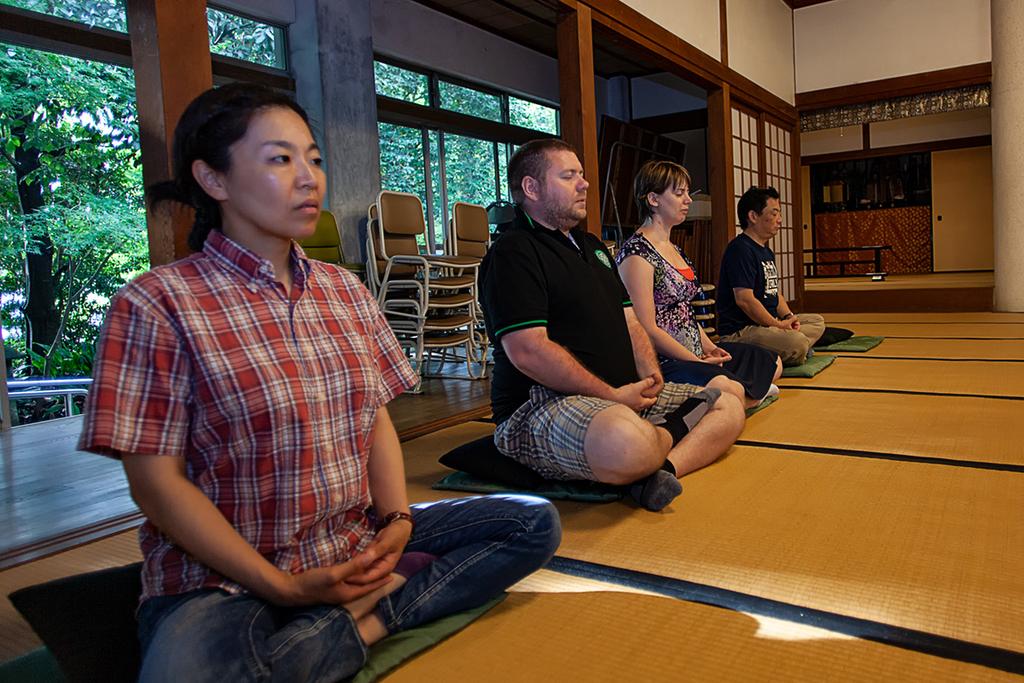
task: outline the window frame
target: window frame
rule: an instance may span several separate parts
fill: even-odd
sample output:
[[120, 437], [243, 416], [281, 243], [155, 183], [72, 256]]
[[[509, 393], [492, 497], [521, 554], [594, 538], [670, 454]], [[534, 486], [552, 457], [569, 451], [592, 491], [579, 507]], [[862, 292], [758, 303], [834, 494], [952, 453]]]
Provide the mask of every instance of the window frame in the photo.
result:
[[[560, 106], [532, 96], [525, 96], [427, 68], [375, 53], [374, 61], [428, 77], [429, 105], [421, 105], [377, 93], [378, 102], [382, 98], [386, 100], [460, 116], [470, 117], [474, 119], [534, 133], [533, 137], [542, 136], [559, 136], [561, 132], [561, 111]], [[500, 97], [501, 118], [500, 122], [441, 107], [440, 86], [441, 81], [487, 94]], [[516, 126], [510, 122], [509, 105], [509, 96], [523, 101], [553, 109], [556, 114], [556, 133]], [[424, 123], [434, 123], [425, 119]]]
[[[520, 145], [530, 140], [547, 137], [559, 137], [561, 133], [561, 108], [535, 97], [526, 97], [381, 55], [375, 54], [373, 61], [428, 77], [428, 105], [422, 105], [377, 93], [378, 122], [410, 128], [420, 131], [424, 145], [423, 168], [426, 192], [425, 217], [428, 229], [426, 248], [434, 253], [443, 247], [448, 238], [450, 215], [446, 170], [445, 135], [457, 135], [476, 139], [491, 143], [496, 199], [510, 200], [500, 172], [500, 154], [511, 156], [511, 145]], [[502, 118], [501, 122], [440, 107], [440, 85], [441, 81], [500, 97]], [[556, 133], [522, 127], [510, 123], [509, 97], [554, 109], [556, 116]], [[431, 174], [432, 157], [429, 140], [432, 133], [437, 133], [438, 182], [434, 183]], [[435, 192], [442, 205], [441, 217], [444, 224], [438, 231], [435, 219]], [[437, 242], [435, 235], [442, 235], [442, 243]]]

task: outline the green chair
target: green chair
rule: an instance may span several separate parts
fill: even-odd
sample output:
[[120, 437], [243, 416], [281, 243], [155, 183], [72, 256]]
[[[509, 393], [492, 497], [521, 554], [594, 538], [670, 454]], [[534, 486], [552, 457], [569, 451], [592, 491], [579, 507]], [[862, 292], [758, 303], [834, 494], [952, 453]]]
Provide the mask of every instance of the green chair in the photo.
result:
[[322, 210], [314, 234], [300, 242], [303, 249], [310, 258], [342, 266], [362, 277], [366, 267], [360, 263], [346, 262], [341, 244], [341, 237], [336, 218], [330, 210]]

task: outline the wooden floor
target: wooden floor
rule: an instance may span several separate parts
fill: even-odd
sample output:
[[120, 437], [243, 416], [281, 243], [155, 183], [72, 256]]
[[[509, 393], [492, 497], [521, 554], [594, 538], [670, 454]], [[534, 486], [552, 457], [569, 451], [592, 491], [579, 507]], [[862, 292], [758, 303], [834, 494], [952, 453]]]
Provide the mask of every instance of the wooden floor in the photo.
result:
[[939, 273], [915, 275], [890, 275], [883, 281], [873, 281], [865, 276], [805, 279], [804, 308], [811, 311], [853, 312], [857, 311], [896, 312], [913, 312], [992, 311], [993, 302], [994, 274], [990, 271]]
[[[122, 467], [117, 461], [75, 450], [83, 418], [73, 417], [18, 427], [0, 436], [0, 570], [135, 527], [141, 523], [141, 516], [130, 496]], [[403, 440], [489, 413], [489, 380], [425, 379], [421, 393], [401, 395], [388, 406], [400, 436]]]

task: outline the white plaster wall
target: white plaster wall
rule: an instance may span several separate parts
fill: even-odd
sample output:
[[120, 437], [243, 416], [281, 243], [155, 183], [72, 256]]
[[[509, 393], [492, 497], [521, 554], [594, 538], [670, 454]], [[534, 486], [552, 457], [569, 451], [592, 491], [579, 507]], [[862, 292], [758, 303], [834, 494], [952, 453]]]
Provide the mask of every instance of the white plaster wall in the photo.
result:
[[719, 0], [621, 0], [626, 4], [703, 52], [716, 59], [721, 58], [719, 20]]
[[373, 0], [372, 15], [374, 52], [509, 91], [554, 103], [559, 101], [557, 60], [430, 9], [411, 0]]
[[783, 0], [728, 0], [727, 10], [728, 66], [792, 105], [795, 101], [794, 41], [793, 34], [793, 12]]
[[872, 148], [876, 148], [986, 135], [991, 134], [991, 111], [988, 107], [970, 110], [914, 117], [870, 124], [870, 143]]
[[796, 92], [803, 92], [991, 61], [990, 0], [833, 0], [794, 11], [796, 74]]
[[861, 150], [863, 146], [863, 138], [862, 127], [858, 125], [805, 132], [801, 132], [800, 143], [800, 152], [803, 157], [825, 154]]

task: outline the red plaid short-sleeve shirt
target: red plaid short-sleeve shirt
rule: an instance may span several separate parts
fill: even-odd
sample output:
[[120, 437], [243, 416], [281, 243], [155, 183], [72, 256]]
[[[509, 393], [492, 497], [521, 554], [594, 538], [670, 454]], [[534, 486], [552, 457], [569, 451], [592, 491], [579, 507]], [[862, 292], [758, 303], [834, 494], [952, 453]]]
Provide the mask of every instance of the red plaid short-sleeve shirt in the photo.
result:
[[[346, 560], [370, 542], [372, 528], [366, 512], [370, 502], [366, 466], [377, 409], [416, 382], [416, 376], [369, 292], [346, 270], [306, 258], [297, 245], [293, 247], [294, 284], [291, 297], [274, 281], [270, 264], [214, 230], [201, 253], [143, 274], [115, 295], [101, 335], [79, 448], [110, 456], [176, 455], [185, 458], [187, 476], [217, 507], [247, 541], [275, 566], [293, 573]], [[235, 592], [243, 588], [199, 563], [148, 522], [139, 531], [144, 560], [142, 599], [213, 587]]]

